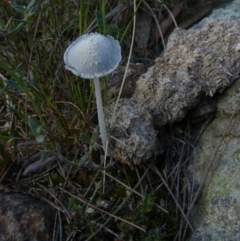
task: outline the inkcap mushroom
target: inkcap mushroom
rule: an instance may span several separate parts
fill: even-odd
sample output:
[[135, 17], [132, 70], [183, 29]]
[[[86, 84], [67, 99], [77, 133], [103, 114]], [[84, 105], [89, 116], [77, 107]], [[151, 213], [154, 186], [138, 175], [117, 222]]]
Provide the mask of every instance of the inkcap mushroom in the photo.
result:
[[98, 119], [100, 132], [100, 136], [102, 141], [103, 148], [106, 152], [106, 146], [108, 138], [104, 118], [103, 108], [99, 78], [111, 73], [117, 68], [122, 57], [121, 54], [121, 48], [119, 42], [110, 36], [106, 36], [96, 33], [89, 33], [91, 34], [86, 34], [80, 37], [71, 44], [69, 46], [66, 50], [64, 56], [65, 68], [71, 71], [76, 75], [86, 79], [94, 79], [96, 100], [97, 104]]

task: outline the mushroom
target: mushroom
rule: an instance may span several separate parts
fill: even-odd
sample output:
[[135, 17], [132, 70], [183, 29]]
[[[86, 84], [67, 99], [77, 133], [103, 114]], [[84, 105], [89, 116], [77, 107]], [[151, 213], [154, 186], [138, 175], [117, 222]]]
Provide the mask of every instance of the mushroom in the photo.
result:
[[102, 101], [100, 85], [99, 78], [106, 75], [111, 73], [117, 68], [122, 57], [121, 54], [121, 48], [119, 42], [110, 36], [104, 36], [100, 34], [96, 33], [89, 33], [91, 34], [86, 34], [80, 37], [71, 44], [69, 46], [65, 52], [64, 55], [65, 68], [71, 71], [76, 75], [86, 79], [94, 79], [95, 88], [95, 92], [97, 104], [98, 119], [100, 132], [100, 136], [102, 141], [103, 148], [106, 152], [106, 147], [108, 139], [107, 135], [106, 126], [104, 121], [104, 117]]

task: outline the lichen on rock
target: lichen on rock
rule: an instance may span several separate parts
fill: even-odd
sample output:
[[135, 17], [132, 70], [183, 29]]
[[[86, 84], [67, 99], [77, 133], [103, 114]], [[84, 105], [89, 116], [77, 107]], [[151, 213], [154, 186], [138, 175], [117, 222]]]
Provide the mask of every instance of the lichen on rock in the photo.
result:
[[45, 241], [52, 240], [52, 237], [54, 225], [54, 221], [55, 209], [38, 199], [36, 199], [28, 195], [19, 193], [1, 192], [0, 195], [0, 238], [1, 241], [24, 241], [28, 240], [35, 241]]
[[[154, 65], [144, 74], [138, 79], [133, 95], [129, 98], [122, 99], [120, 100], [112, 126], [114, 130], [111, 134], [110, 147], [111, 153], [117, 160], [131, 165], [145, 162], [157, 156], [161, 150], [161, 140], [159, 140], [158, 131], [166, 125], [180, 120], [184, 118], [188, 110], [197, 105], [203, 96], [212, 96], [217, 92], [222, 92], [227, 86], [231, 85], [240, 71], [240, 52], [238, 48], [240, 41], [240, 22], [235, 22], [225, 23], [218, 20], [205, 25], [202, 29], [197, 31], [176, 29], [170, 37], [165, 52], [162, 57], [157, 58]], [[114, 102], [108, 108], [108, 114], [107, 119], [110, 123], [114, 107]]]
[[235, 81], [233, 85], [224, 92], [217, 100], [217, 114], [201, 136], [194, 150], [193, 157], [187, 170], [188, 180], [192, 183], [193, 189], [193, 198], [197, 193], [198, 189], [204, 180], [204, 184], [189, 217], [189, 219], [195, 231], [187, 241], [212, 240], [231, 240], [235, 241], [239, 240], [240, 230], [239, 222], [240, 218], [240, 195], [239, 191], [240, 163], [240, 130], [239, 126], [240, 112], [239, 104], [240, 92], [240, 78]]

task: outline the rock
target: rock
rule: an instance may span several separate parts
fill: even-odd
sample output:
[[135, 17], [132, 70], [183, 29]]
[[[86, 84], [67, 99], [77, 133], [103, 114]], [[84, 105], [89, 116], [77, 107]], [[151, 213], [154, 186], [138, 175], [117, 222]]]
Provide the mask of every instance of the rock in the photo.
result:
[[51, 240], [53, 232], [54, 220], [54, 211], [52, 207], [46, 204], [39, 200], [23, 194], [17, 193], [0, 193], [0, 241], [25, 241], [29, 240], [34, 241], [44, 241]]
[[202, 20], [198, 23], [194, 25], [194, 26], [190, 28], [194, 30], [200, 29], [206, 24], [217, 19], [219, 19], [222, 21], [227, 22], [236, 21], [240, 19], [240, 10], [239, 12], [240, 6], [240, 1], [238, 0], [227, 0], [223, 2], [222, 1], [218, 1], [214, 4], [217, 5], [213, 10], [210, 15]]
[[[227, 240], [238, 241], [240, 236], [240, 201], [239, 185], [240, 171], [240, 129], [239, 125], [240, 113], [240, 78], [219, 98], [217, 105], [218, 111], [216, 117], [207, 128], [199, 140], [198, 144], [194, 152], [194, 160], [189, 167], [189, 180], [193, 180], [195, 192], [204, 179], [213, 157], [215, 160], [211, 168], [203, 188], [201, 194], [192, 210], [191, 217], [191, 221], [196, 231], [189, 241], [205, 241], [216, 240], [220, 241]], [[220, 147], [218, 152], [218, 145]]]
[[[239, 50], [240, 42], [240, 22], [234, 22], [226, 23], [216, 20], [205, 25], [202, 29], [197, 31], [176, 29], [170, 37], [166, 50], [162, 57], [158, 58], [153, 66], [137, 80], [135, 89], [131, 98], [122, 98], [119, 103], [114, 120], [111, 126], [115, 130], [111, 131], [110, 151], [113, 157], [122, 162], [131, 165], [149, 161], [153, 159], [162, 151], [161, 146], [161, 135], [159, 130], [167, 124], [171, 124], [184, 118], [188, 110], [196, 106], [204, 96], [212, 96], [217, 92], [222, 92], [227, 86], [231, 85], [240, 71], [240, 54]], [[109, 126], [110, 125], [115, 102], [108, 107], [108, 114], [107, 118]]]
[[[207, 171], [210, 170], [208, 175], [190, 215], [190, 221], [196, 231], [190, 237], [187, 241], [207, 241], [214, 240], [223, 241], [228, 240], [235, 241], [239, 240], [240, 234], [239, 222], [240, 218], [240, 195], [238, 191], [239, 187], [240, 153], [240, 129], [239, 125], [240, 111], [239, 99], [240, 97], [240, 79], [237, 79], [235, 83], [230, 87], [218, 98], [213, 98], [217, 103], [217, 111], [216, 116], [200, 138], [193, 155], [193, 159], [188, 169], [189, 180], [193, 183], [192, 189], [195, 195], [206, 176]], [[219, 19], [226, 22], [233, 23], [231, 21], [240, 19], [240, 2], [237, 0], [229, 2], [228, 1], [216, 8], [209, 17], [204, 19], [192, 28], [199, 29], [207, 23], [215, 21]], [[240, 49], [238, 44], [236, 49]], [[213, 165], [210, 164], [213, 159]]]

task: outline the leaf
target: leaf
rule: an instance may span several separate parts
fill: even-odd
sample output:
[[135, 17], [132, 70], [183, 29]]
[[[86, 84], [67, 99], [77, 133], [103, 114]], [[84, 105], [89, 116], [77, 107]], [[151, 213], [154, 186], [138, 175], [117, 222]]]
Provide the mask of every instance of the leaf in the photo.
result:
[[4, 135], [0, 134], [0, 140], [10, 140], [11, 138], [12, 137], [8, 135]]
[[96, 17], [99, 28], [101, 33], [105, 32], [104, 31], [104, 22], [102, 14], [99, 10], [96, 10]]
[[119, 29], [117, 25], [108, 25], [106, 30], [106, 34], [114, 37], [117, 39], [117, 37], [119, 33], [120, 30]]
[[37, 162], [31, 164], [24, 170], [23, 175], [24, 176], [25, 176], [34, 172], [36, 172], [43, 169], [44, 168], [48, 166], [54, 161], [56, 160], [56, 157], [50, 157], [45, 161], [41, 161], [41, 160]]
[[80, 135], [80, 139], [85, 142], [85, 143], [90, 145], [91, 143], [91, 139], [86, 133], [82, 132]]
[[43, 143], [44, 143], [45, 139], [44, 135], [40, 135], [36, 137], [36, 142], [40, 144]]
[[27, 10], [31, 10], [34, 6], [34, 5], [36, 2], [36, 0], [32, 0], [28, 5], [26, 9]]
[[36, 111], [40, 113], [41, 111], [41, 103], [39, 99], [38, 97], [37, 99], [36, 95], [33, 99], [34, 109], [35, 107]]
[[41, 131], [41, 127], [35, 119], [30, 116], [28, 118], [28, 124], [30, 129], [32, 133], [35, 137], [39, 135]]
[[36, 136], [40, 135], [42, 132], [42, 126], [39, 126], [36, 130]]
[[30, 147], [37, 144], [37, 142], [35, 141], [24, 141], [26, 142], [22, 142], [17, 145], [18, 148], [25, 148]]
[[8, 88], [9, 87], [10, 87], [14, 89], [15, 90], [21, 90], [20, 86], [19, 85], [19, 84], [12, 80], [6, 80], [5, 82]]
[[49, 157], [49, 154], [46, 152], [44, 152], [41, 156], [40, 161], [43, 162], [47, 161]]
[[95, 150], [100, 149], [102, 146], [96, 142], [92, 144], [92, 149]]
[[26, 10], [26, 8], [19, 5], [12, 1], [9, 1], [10, 6], [17, 12], [21, 14], [24, 14]]
[[22, 21], [22, 22], [18, 24], [18, 26], [14, 29], [8, 32], [7, 34], [7, 38], [9, 38], [13, 36], [20, 31], [25, 24], [25, 21]]
[[86, 164], [89, 159], [89, 154], [87, 154], [83, 155], [80, 159], [79, 164], [80, 167], [86, 165]]

